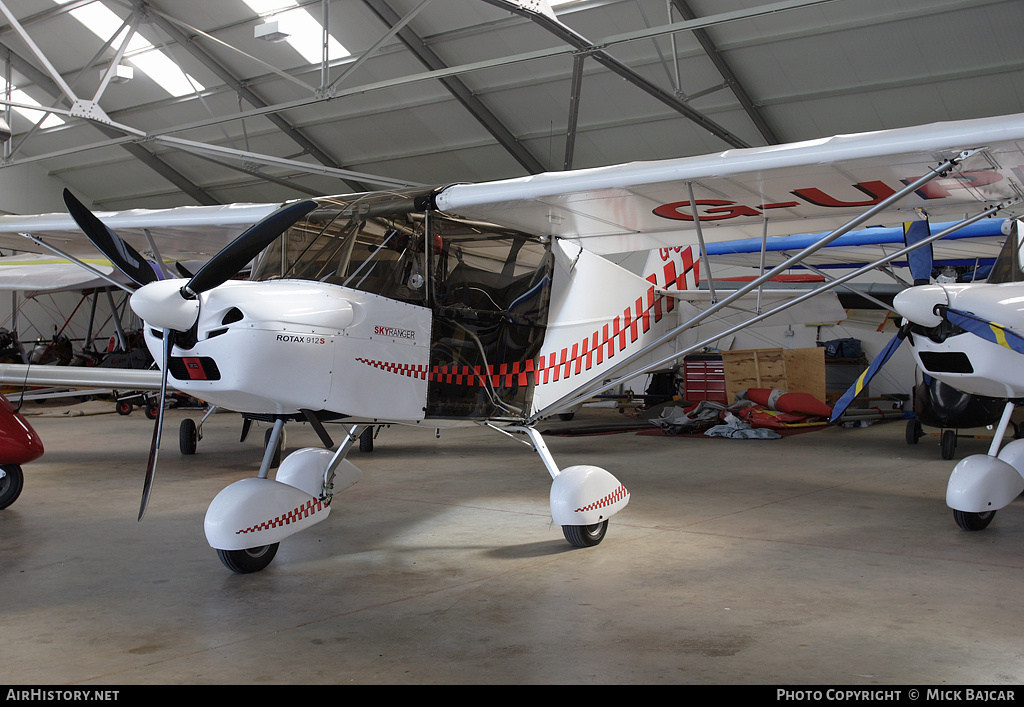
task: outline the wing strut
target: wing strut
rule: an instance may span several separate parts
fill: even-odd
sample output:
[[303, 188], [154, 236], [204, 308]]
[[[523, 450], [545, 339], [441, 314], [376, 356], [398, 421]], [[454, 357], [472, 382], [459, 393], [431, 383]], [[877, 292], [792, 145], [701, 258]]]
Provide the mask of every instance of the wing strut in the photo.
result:
[[[846, 233], [858, 227], [880, 212], [937, 178], [944, 176], [960, 162], [975, 154], [978, 150], [968, 150], [948, 159], [926, 174], [845, 224], [759, 277], [746, 284], [693, 318], [669, 331], [647, 346], [611, 367], [602, 377], [613, 380], [593, 390], [577, 389], [532, 415], [529, 420], [534, 421], [614, 387], [618, 382], [614, 375], [633, 363], [641, 356], [674, 338], [791, 267]], [[811, 296], [830, 290], [861, 274], [947, 235], [1020, 201], [1016, 199], [989, 207], [974, 217], [964, 220], [940, 233], [917, 242], [856, 271], [771, 310], [693, 347], [674, 353], [669, 357], [629, 373], [633, 376], [649, 372], [704, 346], [725, 335], [732, 333], [806, 300]]]
[[69, 254], [29, 233], [21, 233], [22, 236], [29, 239], [38, 245], [61, 257], [66, 259], [72, 262], [95, 275], [99, 278], [130, 294], [134, 292], [134, 288], [129, 287], [113, 278], [101, 272], [93, 266], [74, 256]]
[[[906, 247], [797, 297], [790, 301], [758, 315], [698, 343], [676, 352], [636, 371], [629, 371], [632, 377], [654, 371], [671, 362], [711, 344], [717, 340], [801, 303], [817, 295], [831, 290], [882, 265], [904, 256], [915, 249], [934, 242], [999, 211], [1020, 203], [1023, 199], [1015, 199], [988, 208], [973, 217], [960, 222], [915, 244]], [[531, 416], [528, 422], [532, 423], [559, 410], [580, 403], [593, 396], [614, 388], [621, 380], [613, 379], [599, 387], [583, 393], [578, 389]], [[697, 319], [704, 319], [701, 314], [679, 327], [620, 364], [619, 368], [664, 342], [666, 338], [691, 327]]]
[[712, 305], [717, 302], [717, 298], [714, 285], [714, 280], [711, 272], [707, 254], [707, 250], [703, 236], [700, 218], [696, 216], [696, 203], [692, 183], [688, 180], [687, 185], [690, 206], [695, 216], [693, 220], [700, 250], [700, 256], [707, 278]]

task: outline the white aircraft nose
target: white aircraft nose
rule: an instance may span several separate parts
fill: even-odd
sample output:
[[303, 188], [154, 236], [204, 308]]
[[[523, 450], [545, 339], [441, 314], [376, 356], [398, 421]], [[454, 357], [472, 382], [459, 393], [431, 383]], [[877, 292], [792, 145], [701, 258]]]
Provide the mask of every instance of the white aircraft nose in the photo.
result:
[[198, 318], [200, 304], [198, 299], [185, 299], [180, 293], [181, 287], [189, 281], [185, 279], [172, 279], [152, 282], [142, 287], [131, 295], [130, 302], [132, 310], [147, 323], [156, 328], [186, 331], [191, 328]]
[[893, 307], [901, 316], [916, 324], [927, 327], [939, 326], [943, 318], [935, 313], [935, 306], [940, 305], [949, 305], [949, 298], [945, 289], [939, 285], [921, 285], [908, 288], [897, 294], [893, 301]]

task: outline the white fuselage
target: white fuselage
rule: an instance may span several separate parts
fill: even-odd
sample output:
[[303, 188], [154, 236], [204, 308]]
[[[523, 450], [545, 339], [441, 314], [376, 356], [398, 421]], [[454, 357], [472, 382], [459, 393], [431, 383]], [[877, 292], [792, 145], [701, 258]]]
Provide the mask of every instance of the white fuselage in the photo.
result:
[[[909, 341], [914, 358], [924, 372], [966, 393], [1001, 398], [1024, 398], [1024, 376], [1021, 354], [1005, 346], [984, 339], [972, 333], [964, 332], [949, 336], [940, 342], [920, 333], [913, 332]], [[901, 316], [922, 327], [936, 327], [942, 319], [934, 311], [939, 305], [966, 312], [1020, 333], [1024, 333], [1024, 283], [986, 284], [967, 284], [927, 285], [909, 288], [895, 297], [894, 307]]]
[[[266, 282], [232, 281], [201, 295], [194, 345], [187, 348], [173, 347], [169, 386], [214, 405], [247, 413], [290, 414], [302, 409], [330, 411], [367, 419], [422, 420], [424, 415], [431, 320], [429, 309], [330, 284], [297, 280], [281, 280]], [[162, 360], [162, 344], [158, 330], [146, 325], [146, 342], [157, 361]]]

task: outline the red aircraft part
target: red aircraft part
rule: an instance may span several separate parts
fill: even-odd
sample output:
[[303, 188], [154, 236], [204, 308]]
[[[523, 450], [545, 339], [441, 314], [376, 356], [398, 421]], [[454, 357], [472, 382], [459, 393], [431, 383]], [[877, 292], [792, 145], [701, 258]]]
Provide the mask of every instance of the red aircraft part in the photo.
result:
[[20, 413], [18, 413], [8, 400], [0, 394], [0, 464], [24, 464], [39, 458], [44, 452], [42, 441], [34, 430]]

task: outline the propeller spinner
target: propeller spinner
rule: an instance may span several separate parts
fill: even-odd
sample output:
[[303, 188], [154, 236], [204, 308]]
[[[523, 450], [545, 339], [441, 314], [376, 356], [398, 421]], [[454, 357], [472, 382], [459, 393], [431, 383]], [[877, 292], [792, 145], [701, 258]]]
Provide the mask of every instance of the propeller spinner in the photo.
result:
[[144, 517], [152, 488], [160, 446], [169, 361], [177, 334], [185, 332], [193, 326], [198, 318], [200, 306], [198, 295], [216, 287], [230, 279], [288, 228], [315, 208], [317, 203], [310, 200], [295, 202], [284, 206], [249, 228], [207, 262], [195, 275], [188, 279], [160, 280], [151, 265], [131, 246], [110, 229], [66, 189], [64, 198], [70, 214], [92, 243], [119, 269], [141, 287], [131, 297], [131, 307], [147, 324], [163, 329], [160, 402], [154, 428], [138, 520]]

